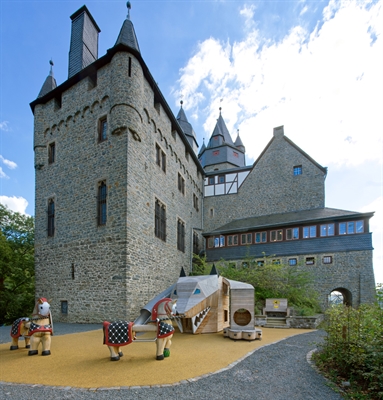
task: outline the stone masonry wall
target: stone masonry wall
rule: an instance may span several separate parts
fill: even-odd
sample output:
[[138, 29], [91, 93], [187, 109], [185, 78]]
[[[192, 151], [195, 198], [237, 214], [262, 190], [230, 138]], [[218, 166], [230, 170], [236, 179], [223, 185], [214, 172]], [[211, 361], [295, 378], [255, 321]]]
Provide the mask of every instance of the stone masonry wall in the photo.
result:
[[[332, 253], [326, 253], [304, 254], [286, 257], [277, 255], [273, 258], [278, 259], [282, 265], [288, 265], [289, 258], [296, 258], [299, 269], [310, 273], [313, 280], [313, 288], [319, 293], [319, 299], [322, 310], [325, 310], [328, 306], [328, 296], [333, 290], [345, 289], [351, 292], [353, 306], [358, 306], [363, 303], [375, 302], [375, 283], [372, 262], [372, 251], [364, 251], [352, 251]], [[249, 260], [225, 260], [226, 263], [231, 263], [237, 268], [241, 268], [243, 262], [248, 262]], [[323, 264], [323, 256], [332, 256], [333, 262], [330, 264]], [[314, 257], [315, 261], [314, 265], [305, 265], [306, 257]], [[253, 268], [256, 268], [256, 262], [265, 258], [255, 258]], [[219, 270], [220, 262], [215, 264]]]
[[[173, 136], [170, 120], [160, 105], [154, 105], [154, 95], [149, 83], [145, 80], [139, 61], [128, 52], [115, 53], [111, 62], [98, 70], [97, 84], [94, 88], [87, 77], [64, 92], [61, 101], [61, 109], [57, 107], [54, 99], [35, 106], [35, 118], [36, 216], [36, 295], [50, 298], [55, 321], [82, 322], [100, 322], [105, 319], [133, 319], [138, 316], [141, 307], [176, 280], [182, 266], [188, 272], [191, 262], [192, 228], [201, 228], [202, 211], [197, 212], [193, 207], [193, 192], [197, 195], [202, 203], [202, 179], [192, 158], [186, 155], [185, 146], [178, 133]], [[154, 205], [156, 197], [166, 206], [167, 224], [166, 243], [154, 236]], [[103, 180], [107, 183], [107, 222], [105, 226], [97, 226], [97, 184]], [[50, 198], [55, 200], [55, 237], [47, 237], [47, 206]], [[177, 217], [186, 222], [185, 252], [177, 250]], [[107, 140], [99, 144], [97, 135], [99, 119], [105, 116], [108, 120]], [[166, 174], [155, 163], [155, 143], [166, 153]], [[48, 147], [53, 141], [56, 147], [56, 161], [48, 165]], [[177, 188], [178, 171], [184, 176], [186, 189], [183, 196]], [[68, 301], [68, 315], [60, 314], [61, 301]], [[126, 73], [129, 56], [132, 62], [131, 77]]]
[[[204, 201], [204, 230], [209, 232], [229, 222], [233, 219], [294, 211], [305, 210], [324, 207], [324, 172], [313, 163], [287, 141], [283, 135], [275, 135], [270, 145], [249, 174], [236, 194], [206, 197]], [[293, 176], [293, 166], [302, 165], [302, 175]], [[215, 210], [212, 214], [211, 209]]]

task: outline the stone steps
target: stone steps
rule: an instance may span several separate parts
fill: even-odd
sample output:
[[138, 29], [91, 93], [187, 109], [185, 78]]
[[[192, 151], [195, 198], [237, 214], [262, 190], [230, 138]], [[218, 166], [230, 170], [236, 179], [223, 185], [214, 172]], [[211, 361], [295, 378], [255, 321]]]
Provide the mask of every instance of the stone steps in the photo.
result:
[[286, 324], [286, 318], [284, 317], [267, 317], [266, 327], [271, 328], [289, 328]]

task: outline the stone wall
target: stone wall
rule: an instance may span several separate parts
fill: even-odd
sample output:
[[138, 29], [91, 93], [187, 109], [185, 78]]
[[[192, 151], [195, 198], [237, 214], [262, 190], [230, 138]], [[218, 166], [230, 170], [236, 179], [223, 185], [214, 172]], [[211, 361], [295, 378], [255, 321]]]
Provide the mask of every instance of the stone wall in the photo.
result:
[[[209, 232], [235, 219], [271, 214], [320, 208], [324, 207], [325, 196], [324, 185], [325, 173], [318, 165], [300, 151], [282, 134], [274, 135], [266, 150], [260, 157], [236, 194], [206, 197], [205, 199], [204, 230]], [[293, 176], [293, 166], [302, 165], [302, 175]], [[214, 212], [209, 211], [213, 208]]]
[[[59, 108], [55, 99], [35, 106], [35, 138], [36, 192], [36, 295], [50, 298], [55, 321], [82, 322], [100, 322], [106, 319], [134, 319], [146, 303], [176, 281], [182, 266], [188, 272], [191, 268], [192, 242], [192, 228], [202, 228], [202, 178], [194, 159], [188, 156], [185, 144], [178, 132], [172, 130], [172, 123], [161, 104], [155, 102], [151, 84], [146, 81], [140, 62], [129, 52], [117, 52], [111, 61], [97, 71], [97, 84], [94, 88], [87, 76], [63, 92]], [[154, 236], [154, 199], [159, 199], [166, 207], [167, 229], [166, 242]], [[107, 183], [107, 223], [103, 227], [97, 224], [97, 190], [100, 180]], [[47, 236], [47, 208], [49, 199], [55, 199], [55, 233], [52, 238]], [[185, 223], [185, 253], [177, 249], [177, 218]], [[107, 140], [98, 142], [98, 126], [100, 118], [107, 116], [108, 123]], [[156, 143], [166, 155], [166, 173], [156, 163]], [[56, 158], [54, 163], [48, 164], [48, 145], [55, 142]], [[178, 172], [185, 178], [185, 195], [178, 190]], [[193, 208], [193, 193], [200, 199], [200, 212]], [[60, 314], [61, 301], [68, 301], [68, 314]], [[131, 77], [127, 75], [129, 56], [131, 60]]]

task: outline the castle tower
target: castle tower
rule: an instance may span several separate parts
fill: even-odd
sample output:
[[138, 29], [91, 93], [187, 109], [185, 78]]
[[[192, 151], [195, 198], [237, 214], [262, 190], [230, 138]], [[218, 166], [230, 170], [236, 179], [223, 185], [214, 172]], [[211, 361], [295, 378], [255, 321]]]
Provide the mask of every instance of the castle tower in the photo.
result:
[[101, 58], [97, 56], [98, 26], [85, 5], [72, 15], [72, 32], [68, 80], [57, 86], [51, 73], [38, 98], [30, 104], [34, 117], [34, 142], [36, 187], [35, 220], [36, 225], [35, 246], [36, 294], [51, 299], [52, 311], [57, 321], [76, 322], [100, 322], [106, 319], [135, 319], [144, 305], [176, 281], [181, 267], [189, 274], [191, 268], [192, 256], [195, 245], [202, 242], [202, 218], [203, 170], [190, 143], [159, 89], [141, 55], [133, 24], [130, 18], [130, 4], [128, 1], [128, 16], [123, 23], [115, 44]]
[[234, 144], [227, 128], [221, 113], [221, 107], [220, 109], [220, 114], [208, 144], [206, 148], [202, 147], [198, 157], [206, 172], [217, 170], [224, 170], [241, 167], [245, 167], [245, 149], [238, 135], [236, 142]]

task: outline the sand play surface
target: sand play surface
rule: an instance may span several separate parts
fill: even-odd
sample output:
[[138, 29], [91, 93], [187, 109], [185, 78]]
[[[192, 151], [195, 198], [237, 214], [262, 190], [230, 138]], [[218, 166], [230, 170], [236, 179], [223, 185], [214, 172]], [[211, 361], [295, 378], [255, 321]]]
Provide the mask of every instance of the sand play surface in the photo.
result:
[[122, 348], [124, 355], [119, 362], [111, 362], [108, 347], [103, 344], [103, 332], [100, 330], [56, 336], [52, 336], [51, 356], [41, 356], [41, 344], [39, 350], [39, 355], [28, 356], [28, 350], [24, 348], [24, 340], [20, 341], [20, 349], [13, 351], [9, 351], [10, 343], [0, 345], [0, 381], [18, 383], [91, 388], [125, 386], [145, 386], [170, 384], [218, 371], [241, 359], [250, 353], [263, 346], [268, 345], [298, 334], [307, 333], [311, 331], [306, 329], [284, 329], [262, 328], [263, 340], [247, 341], [243, 340], [235, 341], [228, 338], [224, 338], [222, 333], [197, 335], [181, 334], [177, 331], [173, 337], [170, 357], [162, 361], [156, 361], [156, 346], [154, 342], [133, 343]]

